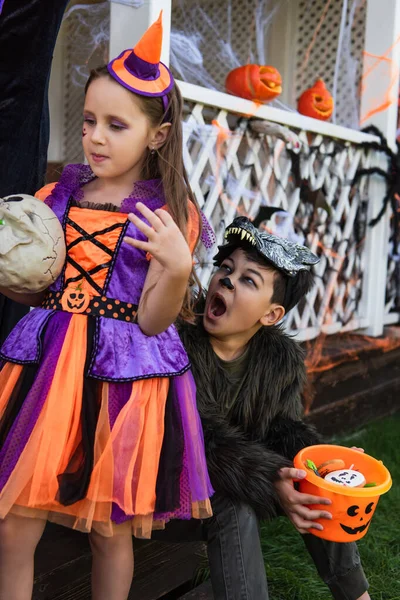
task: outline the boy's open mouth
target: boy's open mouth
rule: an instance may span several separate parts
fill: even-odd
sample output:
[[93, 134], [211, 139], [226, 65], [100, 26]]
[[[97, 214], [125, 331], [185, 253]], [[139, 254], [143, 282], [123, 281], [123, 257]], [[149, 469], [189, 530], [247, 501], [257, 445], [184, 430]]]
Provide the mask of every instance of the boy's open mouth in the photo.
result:
[[209, 316], [216, 317], [221, 317], [226, 311], [227, 310], [226, 305], [224, 299], [218, 294], [214, 294], [216, 295], [213, 295], [209, 304], [208, 311]]

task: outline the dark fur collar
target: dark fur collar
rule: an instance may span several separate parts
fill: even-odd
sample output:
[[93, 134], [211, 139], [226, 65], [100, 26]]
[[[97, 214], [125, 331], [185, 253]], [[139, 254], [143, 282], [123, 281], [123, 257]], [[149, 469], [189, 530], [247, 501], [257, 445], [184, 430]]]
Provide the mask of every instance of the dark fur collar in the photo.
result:
[[217, 359], [201, 322], [194, 325], [185, 324], [180, 329], [181, 336], [192, 363], [192, 368], [197, 388], [197, 402], [203, 426], [208, 469], [215, 491], [229, 498], [236, 503], [245, 503], [252, 507], [259, 518], [270, 518], [275, 515], [279, 503], [274, 483], [279, 477], [279, 470], [285, 466], [291, 466], [293, 457], [301, 448], [319, 441], [312, 429], [299, 420], [302, 412], [300, 394], [305, 378], [303, 353], [297, 343], [276, 327], [261, 329], [249, 343], [249, 367], [238, 398], [228, 414], [224, 414], [227, 385], [225, 372]]
[[[305, 380], [304, 353], [298, 344], [281, 330], [278, 326], [261, 328], [249, 343], [249, 366], [237, 400], [228, 415], [228, 420], [243, 429], [252, 440], [264, 440], [271, 422], [276, 416], [287, 417], [295, 420], [300, 419], [302, 410], [300, 396]], [[221, 413], [222, 407], [229, 404], [227, 378], [226, 374], [218, 361], [209, 341], [200, 318], [196, 325], [182, 325], [180, 333], [190, 358], [198, 392], [198, 407], [201, 415]]]

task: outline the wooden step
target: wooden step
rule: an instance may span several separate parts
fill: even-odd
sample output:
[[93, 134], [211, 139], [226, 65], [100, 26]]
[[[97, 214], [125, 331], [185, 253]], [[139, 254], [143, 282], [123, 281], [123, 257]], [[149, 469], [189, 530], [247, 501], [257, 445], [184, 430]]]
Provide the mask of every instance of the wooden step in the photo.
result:
[[[400, 386], [400, 329], [396, 327], [386, 328], [384, 337], [375, 339], [352, 334], [330, 336], [323, 339], [314, 341], [315, 346], [309, 344], [308, 363], [308, 383], [304, 396], [304, 406], [310, 408], [307, 419], [314, 424], [323, 435], [331, 436], [358, 428], [375, 419], [392, 414], [400, 408], [399, 398]], [[313, 363], [312, 354], [319, 357]]]
[[206, 581], [206, 582], [187, 593], [179, 598], [179, 600], [213, 600], [214, 598], [210, 581]]
[[[90, 585], [91, 555], [87, 535], [49, 523], [37, 550], [35, 560], [35, 582], [32, 600], [91, 600]], [[135, 574], [129, 598], [133, 600], [157, 600], [191, 580], [203, 554], [204, 543], [200, 542], [178, 543], [173, 544], [153, 541], [135, 540]]]
[[400, 378], [394, 380], [390, 380], [380, 384], [376, 384], [357, 393], [346, 395], [341, 399], [313, 410], [306, 416], [306, 421], [312, 423], [325, 438], [354, 430], [359, 428], [375, 420], [398, 412], [400, 408]]

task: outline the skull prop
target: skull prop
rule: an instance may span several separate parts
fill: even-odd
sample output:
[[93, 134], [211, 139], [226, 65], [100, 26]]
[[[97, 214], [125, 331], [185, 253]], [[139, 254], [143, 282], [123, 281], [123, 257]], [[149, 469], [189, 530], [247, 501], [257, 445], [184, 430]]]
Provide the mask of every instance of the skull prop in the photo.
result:
[[0, 200], [0, 286], [17, 293], [35, 293], [45, 290], [56, 280], [62, 269], [65, 261], [66, 253], [63, 229], [57, 217], [47, 205], [32, 196], [22, 194], [10, 196]]

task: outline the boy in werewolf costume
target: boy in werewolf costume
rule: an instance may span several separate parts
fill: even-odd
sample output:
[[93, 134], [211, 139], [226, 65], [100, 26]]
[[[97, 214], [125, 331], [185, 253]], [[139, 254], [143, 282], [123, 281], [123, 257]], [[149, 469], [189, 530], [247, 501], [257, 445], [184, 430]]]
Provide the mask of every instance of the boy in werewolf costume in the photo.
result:
[[[305, 472], [293, 468], [292, 459], [301, 448], [320, 442], [316, 432], [301, 421], [302, 408], [300, 395], [306, 377], [303, 350], [278, 325], [285, 313], [295, 306], [313, 286], [313, 278], [309, 268], [320, 260], [306, 248], [257, 230], [247, 218], [239, 217], [226, 229], [225, 240], [214, 260], [218, 269], [211, 280], [204, 308], [195, 325], [182, 324], [180, 332], [191, 361], [197, 388], [197, 402], [204, 429], [206, 453], [210, 477], [216, 492], [212, 499], [214, 517], [203, 522], [201, 534], [207, 541], [214, 600], [268, 600], [266, 576], [259, 540], [259, 519], [271, 518], [284, 511], [301, 534], [321, 577], [329, 587], [334, 598], [340, 600], [369, 600], [368, 587], [355, 543], [340, 544], [326, 541], [306, 533], [313, 527], [323, 529], [315, 520], [319, 518], [330, 518], [329, 507], [324, 511], [310, 510], [305, 504], [330, 503], [295, 490], [294, 481], [305, 476]], [[188, 539], [191, 525], [181, 523], [179, 537]], [[170, 525], [165, 533], [153, 537], [165, 540], [178, 525]]]

